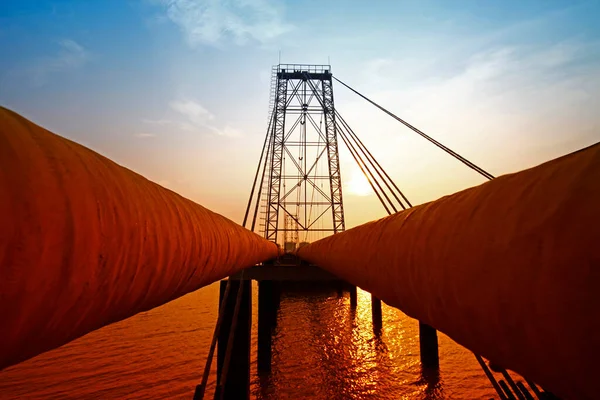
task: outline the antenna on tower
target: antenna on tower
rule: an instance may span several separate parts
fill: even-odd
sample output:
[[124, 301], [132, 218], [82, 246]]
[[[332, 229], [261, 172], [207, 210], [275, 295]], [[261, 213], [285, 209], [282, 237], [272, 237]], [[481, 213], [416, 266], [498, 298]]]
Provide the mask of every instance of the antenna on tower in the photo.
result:
[[278, 64], [281, 64], [281, 50], [279, 50], [279, 57]]

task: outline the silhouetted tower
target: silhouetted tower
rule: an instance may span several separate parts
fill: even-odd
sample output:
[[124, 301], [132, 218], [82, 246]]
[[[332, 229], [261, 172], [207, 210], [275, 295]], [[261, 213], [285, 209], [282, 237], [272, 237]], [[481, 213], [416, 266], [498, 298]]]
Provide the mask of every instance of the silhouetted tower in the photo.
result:
[[342, 190], [331, 70], [329, 65], [314, 65], [280, 64], [274, 68], [271, 99], [273, 106], [264, 155], [263, 189], [264, 223], [262, 227], [265, 238], [278, 243], [279, 233], [292, 231], [292, 235], [284, 236], [304, 241], [318, 238], [320, 234], [309, 238], [309, 233], [337, 233], [345, 230]]
[[[258, 225], [266, 238], [285, 247], [287, 241], [290, 249], [303, 245], [319, 237], [308, 237], [309, 233], [329, 232], [336, 233], [345, 230], [338, 145], [338, 135], [364, 175], [388, 215], [413, 207], [411, 203], [354, 131], [334, 107], [332, 80], [336, 81], [414, 132], [488, 179], [494, 179], [494, 176], [333, 76], [329, 65], [278, 64], [272, 71], [269, 123], [242, 224], [252, 230], [256, 230], [259, 210], [263, 211], [262, 223]], [[440, 366], [436, 330], [419, 321], [419, 336], [422, 366], [432, 372]], [[236, 278], [221, 282], [221, 292], [225, 298], [233, 281], [239, 288], [229, 308], [235, 322], [239, 304], [245, 304], [248, 310], [249, 299], [241, 300], [253, 288], [244, 277], [244, 269]], [[476, 358], [502, 399], [510, 394], [509, 385], [519, 398], [531, 398], [530, 394], [514, 383], [506, 371], [500, 371], [509, 383], [502, 381], [498, 383], [481, 357]], [[238, 378], [235, 382], [229, 379], [229, 390], [243, 389], [243, 395], [248, 397], [249, 367], [249, 339], [245, 339], [240, 345], [243, 349], [242, 366], [234, 376]], [[273, 281], [263, 280], [259, 284], [259, 310], [272, 303], [274, 291]], [[272, 317], [262, 318], [259, 311], [259, 348], [270, 348], [270, 332]], [[381, 301], [372, 295], [372, 309], [374, 333], [381, 330]], [[197, 388], [196, 397], [203, 395], [210, 370], [212, 356], [209, 355], [202, 382]], [[248, 330], [251, 313], [246, 313], [240, 331], [245, 338], [249, 338]], [[262, 353], [268, 355], [258, 359], [259, 368], [270, 368], [270, 352]], [[356, 308], [357, 294], [355, 286], [350, 293], [350, 306]], [[232, 343], [232, 337], [224, 333], [219, 338], [219, 343]], [[233, 352], [227, 350], [220, 365], [226, 365]], [[219, 331], [221, 322], [217, 322], [214, 339]], [[284, 263], [290, 261], [293, 257], [283, 257]], [[284, 233], [282, 238], [277, 237], [280, 230]], [[243, 289], [241, 282], [245, 282], [247, 289]], [[213, 338], [211, 353], [216, 343]], [[240, 326], [233, 322], [229, 326]], [[225, 354], [220, 348], [219, 354]]]

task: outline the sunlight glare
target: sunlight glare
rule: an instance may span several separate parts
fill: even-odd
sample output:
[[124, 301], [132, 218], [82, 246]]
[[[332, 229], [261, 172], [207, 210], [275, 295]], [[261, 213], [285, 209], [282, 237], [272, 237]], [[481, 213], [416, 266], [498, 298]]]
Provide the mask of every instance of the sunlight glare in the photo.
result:
[[359, 170], [353, 172], [351, 178], [347, 184], [347, 189], [348, 193], [358, 196], [367, 196], [372, 194], [373, 192], [369, 182], [362, 172]]

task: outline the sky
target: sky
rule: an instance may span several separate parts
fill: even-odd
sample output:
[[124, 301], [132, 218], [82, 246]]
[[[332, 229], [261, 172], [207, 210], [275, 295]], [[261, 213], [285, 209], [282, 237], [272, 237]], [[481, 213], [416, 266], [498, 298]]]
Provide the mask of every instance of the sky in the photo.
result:
[[[331, 63], [334, 75], [496, 176], [524, 169], [600, 141], [600, 8], [599, 1], [413, 1], [140, 0], [69, 1], [0, 1], [0, 103], [54, 132], [82, 144], [168, 188], [240, 223], [242, 219], [266, 130], [271, 66], [278, 63]], [[480, 176], [344, 88], [334, 83], [335, 106], [413, 203], [420, 204], [486, 181]], [[346, 151], [341, 149], [341, 165], [347, 226], [353, 226], [386, 215], [374, 195], [360, 190], [360, 171]]]

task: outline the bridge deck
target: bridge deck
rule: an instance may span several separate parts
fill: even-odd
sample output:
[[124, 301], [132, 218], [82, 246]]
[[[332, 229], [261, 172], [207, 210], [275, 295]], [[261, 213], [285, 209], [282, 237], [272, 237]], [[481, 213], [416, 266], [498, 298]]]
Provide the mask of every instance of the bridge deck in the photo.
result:
[[287, 254], [271, 262], [245, 269], [242, 277], [242, 272], [239, 272], [234, 275], [230, 276], [230, 279], [237, 280], [251, 280], [262, 281], [266, 280], [273, 281], [325, 281], [323, 282], [343, 281], [342, 279], [314, 265], [302, 261], [291, 254]]

